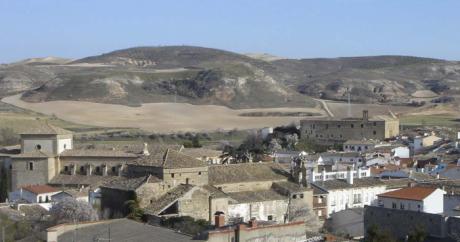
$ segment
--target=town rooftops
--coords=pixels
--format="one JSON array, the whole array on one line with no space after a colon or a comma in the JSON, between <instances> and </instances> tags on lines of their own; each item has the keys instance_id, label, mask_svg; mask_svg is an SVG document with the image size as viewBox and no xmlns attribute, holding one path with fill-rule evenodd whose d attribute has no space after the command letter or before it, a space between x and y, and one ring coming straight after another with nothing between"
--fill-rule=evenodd
<instances>
[{"instance_id":1,"label":"town rooftops","mask_svg":"<svg viewBox=\"0 0 460 242\"><path fill-rule=\"evenodd\" d=\"M47 122L40 122L36 125L33 125L33 129L32 127L31 129L21 133L21 135L68 135L72 134L72 132L68 130L52 125Z\"/></svg>"},{"instance_id":2,"label":"town rooftops","mask_svg":"<svg viewBox=\"0 0 460 242\"><path fill-rule=\"evenodd\" d=\"M134 161L130 163L136 165L149 166L153 166L162 167L166 169L177 169L184 168L203 167L207 166L207 163L198 159L181 153L181 152L170 149L166 149L166 150L161 157L154 155L154 154L141 157Z\"/></svg>"},{"instance_id":3,"label":"town rooftops","mask_svg":"<svg viewBox=\"0 0 460 242\"><path fill-rule=\"evenodd\" d=\"M209 157L218 157L222 155L222 151L204 148L183 148L180 152L185 155L196 158Z\"/></svg>"},{"instance_id":4,"label":"town rooftops","mask_svg":"<svg viewBox=\"0 0 460 242\"><path fill-rule=\"evenodd\" d=\"M346 140L348 141L344 142L344 145L357 145L366 144L364 145L368 144L370 145L374 144L378 144L379 142L375 140L371 140L369 139L367 140Z\"/></svg>"},{"instance_id":5,"label":"town rooftops","mask_svg":"<svg viewBox=\"0 0 460 242\"><path fill-rule=\"evenodd\" d=\"M29 185L31 186L26 186L22 187L22 189L37 195L40 194L48 193L52 193L59 192L59 190L53 187L46 185Z\"/></svg>"},{"instance_id":6,"label":"town rooftops","mask_svg":"<svg viewBox=\"0 0 460 242\"><path fill-rule=\"evenodd\" d=\"M209 166L209 184L214 185L236 183L246 182L265 181L278 181L287 180L287 176L290 174L279 164L275 163L242 163L238 164L216 165Z\"/></svg>"},{"instance_id":7,"label":"town rooftops","mask_svg":"<svg viewBox=\"0 0 460 242\"><path fill-rule=\"evenodd\" d=\"M165 194L160 197L145 208L146 213L157 215L159 214L166 209L183 196L194 188L194 186L187 184L179 184L179 185L170 190Z\"/></svg>"},{"instance_id":8,"label":"town rooftops","mask_svg":"<svg viewBox=\"0 0 460 242\"><path fill-rule=\"evenodd\" d=\"M313 185L317 186L327 191L330 190L336 190L353 188L364 187L368 187L385 186L385 184L379 179L374 178L370 177L365 177L367 178L354 179L353 184L349 184L345 179L338 179L314 182Z\"/></svg>"},{"instance_id":9,"label":"town rooftops","mask_svg":"<svg viewBox=\"0 0 460 242\"><path fill-rule=\"evenodd\" d=\"M438 188L430 187L422 187L416 186L418 187L410 187L404 188L397 190L376 195L379 197L391 198L409 200L421 201L423 200L435 191Z\"/></svg>"},{"instance_id":10,"label":"town rooftops","mask_svg":"<svg viewBox=\"0 0 460 242\"><path fill-rule=\"evenodd\" d=\"M133 153L129 153L119 150L97 149L70 149L63 151L60 155L60 156L65 157L113 157L130 158L134 158L139 157Z\"/></svg>"},{"instance_id":11,"label":"town rooftops","mask_svg":"<svg viewBox=\"0 0 460 242\"><path fill-rule=\"evenodd\" d=\"M54 157L54 155L44 152L40 150L33 150L28 152L22 153L15 155L10 156L13 158L49 158Z\"/></svg>"},{"instance_id":12,"label":"town rooftops","mask_svg":"<svg viewBox=\"0 0 460 242\"><path fill-rule=\"evenodd\" d=\"M140 187L142 184L149 183L157 183L162 181L158 178L154 176L150 175L142 177L134 178L132 178L118 179L110 181L104 184L103 187L120 190L129 191L133 191Z\"/></svg>"},{"instance_id":13,"label":"town rooftops","mask_svg":"<svg viewBox=\"0 0 460 242\"><path fill-rule=\"evenodd\" d=\"M80 226L76 226L69 224L62 224L47 229L48 237L52 234L56 236L57 240L56 241L91 241L100 240L98 241L108 240L116 242L119 241L155 241L174 242L197 241L203 241L201 240L194 240L191 236L163 227L149 225L124 218L122 219L116 219L93 222L85 222ZM78 229L78 240L74 240L76 233L75 229Z\"/></svg>"},{"instance_id":14,"label":"town rooftops","mask_svg":"<svg viewBox=\"0 0 460 242\"><path fill-rule=\"evenodd\" d=\"M288 198L289 197L284 196L272 189L267 189L269 190L248 191L227 193L227 194L233 201L233 203L242 203L261 202L266 201L283 200L287 200Z\"/></svg>"}]
</instances>

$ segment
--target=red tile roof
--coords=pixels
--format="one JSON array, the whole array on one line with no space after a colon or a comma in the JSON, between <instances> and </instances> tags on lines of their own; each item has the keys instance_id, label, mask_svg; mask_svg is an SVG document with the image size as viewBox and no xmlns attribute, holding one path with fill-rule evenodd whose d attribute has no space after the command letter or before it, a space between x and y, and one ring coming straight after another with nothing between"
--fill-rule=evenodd
<instances>
[{"instance_id":1,"label":"red tile roof","mask_svg":"<svg viewBox=\"0 0 460 242\"><path fill-rule=\"evenodd\" d=\"M36 194L51 193L55 192L59 192L60 191L55 188L47 185L33 185L29 186L26 186L22 187L22 189L30 192Z\"/></svg>"},{"instance_id":2,"label":"red tile roof","mask_svg":"<svg viewBox=\"0 0 460 242\"><path fill-rule=\"evenodd\" d=\"M378 197L382 197L393 198L411 200L421 201L427 197L434 192L437 188L423 187L407 187L409 188L404 188L397 190L380 194L378 194Z\"/></svg>"}]
</instances>

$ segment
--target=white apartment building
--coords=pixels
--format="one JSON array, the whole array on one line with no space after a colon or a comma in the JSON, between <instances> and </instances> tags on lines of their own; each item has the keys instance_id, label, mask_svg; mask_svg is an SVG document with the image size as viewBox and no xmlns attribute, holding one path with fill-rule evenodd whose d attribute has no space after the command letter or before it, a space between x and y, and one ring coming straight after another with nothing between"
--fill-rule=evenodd
<instances>
[{"instance_id":1,"label":"white apartment building","mask_svg":"<svg viewBox=\"0 0 460 242\"><path fill-rule=\"evenodd\" d=\"M352 172L361 173L349 169L344 179L332 179L328 180L327 178L315 181L311 184L327 192L327 217L329 217L332 213L355 207L363 207L366 205L371 205L376 204L378 194L385 192L386 186L383 182L376 178L360 176L356 179Z\"/></svg>"}]
</instances>

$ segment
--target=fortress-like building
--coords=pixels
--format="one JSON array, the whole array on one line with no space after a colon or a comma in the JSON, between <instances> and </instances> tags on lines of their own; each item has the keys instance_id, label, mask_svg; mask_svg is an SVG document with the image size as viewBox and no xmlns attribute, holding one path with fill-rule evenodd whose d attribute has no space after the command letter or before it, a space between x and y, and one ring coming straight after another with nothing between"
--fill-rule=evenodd
<instances>
[{"instance_id":1,"label":"fortress-like building","mask_svg":"<svg viewBox=\"0 0 460 242\"><path fill-rule=\"evenodd\" d=\"M398 117L382 115L369 118L367 110L364 110L362 118L327 119L313 119L303 120L300 122L301 128L301 138L310 139L323 143L342 143L347 140L360 140L364 139L383 140L399 135L399 121Z\"/></svg>"}]
</instances>

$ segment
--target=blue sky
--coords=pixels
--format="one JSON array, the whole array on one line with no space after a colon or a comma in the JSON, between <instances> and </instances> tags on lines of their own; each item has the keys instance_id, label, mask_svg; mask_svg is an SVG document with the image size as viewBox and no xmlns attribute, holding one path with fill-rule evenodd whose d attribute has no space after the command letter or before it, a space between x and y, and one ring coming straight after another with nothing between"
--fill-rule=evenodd
<instances>
[{"instance_id":1,"label":"blue sky","mask_svg":"<svg viewBox=\"0 0 460 242\"><path fill-rule=\"evenodd\" d=\"M137 46L178 45L193 45L219 48L239 52L259 52L295 58L377 55L393 54L422 56L456 60L460 60L460 1L456 0L276 0L167 0L163 1L145 0L118 1L112 0L0 0L0 63L10 62L30 57L53 56L76 58L104 53L118 49Z\"/></svg>"}]
</instances>

